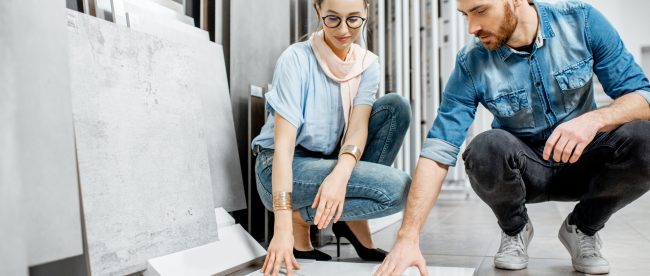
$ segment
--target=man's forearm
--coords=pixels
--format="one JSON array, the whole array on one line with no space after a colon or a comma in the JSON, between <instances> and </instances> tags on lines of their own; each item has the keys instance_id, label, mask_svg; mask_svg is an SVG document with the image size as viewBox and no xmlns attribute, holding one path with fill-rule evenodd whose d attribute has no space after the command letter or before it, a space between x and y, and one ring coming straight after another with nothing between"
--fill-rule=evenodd
<instances>
[{"instance_id":1,"label":"man's forearm","mask_svg":"<svg viewBox=\"0 0 650 276\"><path fill-rule=\"evenodd\" d=\"M614 101L611 105L595 110L584 115L598 122L601 131L609 131L614 129L623 124L636 120L650 120L650 106L643 96L636 94L627 94Z\"/></svg>"},{"instance_id":2,"label":"man's forearm","mask_svg":"<svg viewBox=\"0 0 650 276\"><path fill-rule=\"evenodd\" d=\"M435 203L439 195L442 184L448 172L448 167L426 158L420 157L417 166L408 197L403 221L397 238L418 241L421 229L431 209Z\"/></svg>"}]
</instances>

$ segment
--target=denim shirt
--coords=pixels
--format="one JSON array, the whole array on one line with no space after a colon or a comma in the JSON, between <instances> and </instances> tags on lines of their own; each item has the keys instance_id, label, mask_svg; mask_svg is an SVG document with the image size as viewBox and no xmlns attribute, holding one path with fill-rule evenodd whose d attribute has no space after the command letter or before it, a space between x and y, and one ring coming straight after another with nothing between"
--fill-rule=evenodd
<instances>
[{"instance_id":1,"label":"denim shirt","mask_svg":"<svg viewBox=\"0 0 650 276\"><path fill-rule=\"evenodd\" d=\"M601 13L588 4L576 1L552 3L535 2L540 21L538 36L531 53L519 52L505 45L494 51L489 51L476 39L458 53L455 66L443 94L437 117L422 147L421 156L449 166L455 166L460 148L466 137L468 129L474 119L478 103L486 107L494 116L492 128L505 130L527 142L545 141L558 125L595 109L593 77L595 73L608 96L615 99L629 93L638 93L650 104L650 83L640 67L626 49L617 32Z\"/></svg>"},{"instance_id":2,"label":"denim shirt","mask_svg":"<svg viewBox=\"0 0 650 276\"><path fill-rule=\"evenodd\" d=\"M264 148L274 149L274 117L277 112L297 129L296 144L315 152L321 152L327 155L332 153L337 147L344 129L343 107L342 103L339 83L329 78L321 68L313 52L309 41L294 43L282 53L276 64L272 83L274 88L265 94L266 110L270 113L260 133L252 142L252 146L258 145ZM362 105L373 105L379 86L380 70L379 63L375 62L362 73L358 92L353 101L353 106Z\"/></svg>"}]
</instances>

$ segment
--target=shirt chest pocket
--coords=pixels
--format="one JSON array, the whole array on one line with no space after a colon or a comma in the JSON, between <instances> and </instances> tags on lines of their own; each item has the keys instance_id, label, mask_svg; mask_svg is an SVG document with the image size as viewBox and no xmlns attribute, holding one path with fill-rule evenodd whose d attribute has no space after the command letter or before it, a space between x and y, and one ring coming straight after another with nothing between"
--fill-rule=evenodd
<instances>
[{"instance_id":1,"label":"shirt chest pocket","mask_svg":"<svg viewBox=\"0 0 650 276\"><path fill-rule=\"evenodd\" d=\"M486 106L496 118L499 125L509 129L518 129L534 127L534 120L531 106L529 100L528 94L525 89L518 89L510 91L503 91L496 95L491 99L486 100Z\"/></svg>"},{"instance_id":2,"label":"shirt chest pocket","mask_svg":"<svg viewBox=\"0 0 650 276\"><path fill-rule=\"evenodd\" d=\"M590 56L590 58L583 60L568 67L554 74L555 79L559 88L561 91L565 112L571 112L581 101L584 95L587 95L591 86L593 74L593 60Z\"/></svg>"}]
</instances>

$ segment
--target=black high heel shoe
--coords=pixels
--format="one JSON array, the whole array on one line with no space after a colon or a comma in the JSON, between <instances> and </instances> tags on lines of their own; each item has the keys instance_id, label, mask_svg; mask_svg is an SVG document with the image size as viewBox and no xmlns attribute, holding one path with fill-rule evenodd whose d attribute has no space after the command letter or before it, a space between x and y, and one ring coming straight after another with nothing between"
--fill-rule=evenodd
<instances>
[{"instance_id":1,"label":"black high heel shoe","mask_svg":"<svg viewBox=\"0 0 650 276\"><path fill-rule=\"evenodd\" d=\"M374 249L363 246L356 236L352 232L345 222L341 221L333 224L332 229L336 238L337 242L337 257L340 257L340 239L344 237L352 244L355 250L361 259L368 261L382 262L385 258L388 252L378 248Z\"/></svg>"},{"instance_id":2,"label":"black high heel shoe","mask_svg":"<svg viewBox=\"0 0 650 276\"><path fill-rule=\"evenodd\" d=\"M294 257L297 259L313 259L319 261L329 261L333 258L331 256L323 252L316 249L314 249L310 251L302 251L296 250L294 247L293 251Z\"/></svg>"}]
</instances>

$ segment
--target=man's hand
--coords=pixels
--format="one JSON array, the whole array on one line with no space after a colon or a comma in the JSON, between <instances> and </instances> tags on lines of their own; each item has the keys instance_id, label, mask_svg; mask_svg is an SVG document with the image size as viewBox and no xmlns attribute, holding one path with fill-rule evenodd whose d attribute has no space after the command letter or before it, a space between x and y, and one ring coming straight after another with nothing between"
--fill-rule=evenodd
<instances>
[{"instance_id":1,"label":"man's hand","mask_svg":"<svg viewBox=\"0 0 650 276\"><path fill-rule=\"evenodd\" d=\"M543 157L545 160L549 160L551 155L556 162L573 163L577 162L585 149L594 138L601 127L600 121L593 119L588 113L584 115L559 125L554 131L547 141L543 153Z\"/></svg>"},{"instance_id":2,"label":"man's hand","mask_svg":"<svg viewBox=\"0 0 650 276\"><path fill-rule=\"evenodd\" d=\"M398 239L388 255L373 275L374 276L394 276L392 275L400 276L408 267L417 266L421 275L428 276L425 259L423 257L419 247L419 243L417 239L412 239L398 238Z\"/></svg>"}]
</instances>

